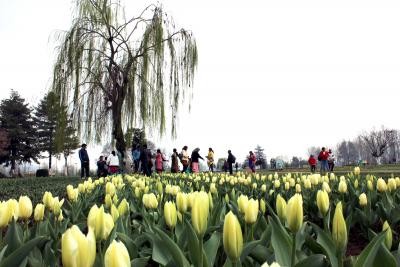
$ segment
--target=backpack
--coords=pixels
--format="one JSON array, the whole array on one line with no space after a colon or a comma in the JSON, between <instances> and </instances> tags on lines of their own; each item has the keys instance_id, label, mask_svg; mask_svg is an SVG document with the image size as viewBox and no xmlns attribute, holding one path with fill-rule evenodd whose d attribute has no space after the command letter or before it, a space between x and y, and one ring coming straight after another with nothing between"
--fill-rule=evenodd
<instances>
[{"instance_id":1,"label":"backpack","mask_svg":"<svg viewBox=\"0 0 400 267\"><path fill-rule=\"evenodd\" d=\"M178 154L178 158L179 158L181 162L183 157L183 156L182 152Z\"/></svg>"},{"instance_id":2,"label":"backpack","mask_svg":"<svg viewBox=\"0 0 400 267\"><path fill-rule=\"evenodd\" d=\"M321 155L318 155L318 161L321 161L322 159Z\"/></svg>"},{"instance_id":3,"label":"backpack","mask_svg":"<svg viewBox=\"0 0 400 267\"><path fill-rule=\"evenodd\" d=\"M236 158L232 153L232 163L235 163L236 162Z\"/></svg>"}]
</instances>

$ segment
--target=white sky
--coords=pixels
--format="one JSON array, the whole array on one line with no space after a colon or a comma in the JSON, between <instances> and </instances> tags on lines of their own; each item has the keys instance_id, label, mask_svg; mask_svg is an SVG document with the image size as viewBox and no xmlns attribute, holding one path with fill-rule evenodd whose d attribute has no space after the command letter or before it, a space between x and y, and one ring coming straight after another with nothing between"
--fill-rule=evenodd
<instances>
[{"instance_id":1,"label":"white sky","mask_svg":"<svg viewBox=\"0 0 400 267\"><path fill-rule=\"evenodd\" d=\"M344 139L355 138L361 131L382 125L400 129L398 92L400 87L400 1L341 1L288 1L169 0L161 1L166 11L173 16L177 25L192 30L197 40L199 52L199 64L195 82L191 113L181 114L177 141L162 140L161 146L171 150L173 146L179 149L186 144L189 148L200 147L203 156L209 146L213 146L217 157L225 156L227 149L231 149L239 160L258 144L264 147L268 158L280 155L306 157L308 146L331 146ZM0 99L8 97L11 87L17 90L31 103L36 103L49 87L54 56L53 51L55 44L50 38L56 30L69 28L72 1L56 0L0 0ZM125 11L129 15L137 15L149 1L130 1Z\"/></svg>"}]
</instances>

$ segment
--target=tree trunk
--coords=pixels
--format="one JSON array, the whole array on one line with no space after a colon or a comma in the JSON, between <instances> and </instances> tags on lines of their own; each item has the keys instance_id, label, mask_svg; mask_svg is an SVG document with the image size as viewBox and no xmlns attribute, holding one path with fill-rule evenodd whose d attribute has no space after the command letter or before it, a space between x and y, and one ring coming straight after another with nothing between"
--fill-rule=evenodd
<instances>
[{"instance_id":1,"label":"tree trunk","mask_svg":"<svg viewBox=\"0 0 400 267\"><path fill-rule=\"evenodd\" d=\"M67 156L64 155L65 162L64 169L64 176L68 176L68 169L67 160Z\"/></svg>"},{"instance_id":2,"label":"tree trunk","mask_svg":"<svg viewBox=\"0 0 400 267\"><path fill-rule=\"evenodd\" d=\"M116 148L120 155L121 155L121 159L120 166L121 166L123 171L125 170L125 163L124 165L125 157L126 143L125 141L123 132L122 127L122 110L123 102L125 97L124 88L117 86L118 93L118 97L115 102L112 109L113 123L113 134L114 138L116 141Z\"/></svg>"},{"instance_id":3,"label":"tree trunk","mask_svg":"<svg viewBox=\"0 0 400 267\"><path fill-rule=\"evenodd\" d=\"M49 170L51 170L52 166L52 154L50 150L49 152Z\"/></svg>"}]
</instances>

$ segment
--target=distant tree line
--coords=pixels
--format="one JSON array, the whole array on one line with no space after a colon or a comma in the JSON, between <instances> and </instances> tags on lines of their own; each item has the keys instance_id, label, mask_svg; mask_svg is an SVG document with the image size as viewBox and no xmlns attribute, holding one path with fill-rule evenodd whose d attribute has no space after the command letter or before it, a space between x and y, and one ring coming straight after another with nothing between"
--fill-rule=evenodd
<instances>
[{"instance_id":1,"label":"distant tree line","mask_svg":"<svg viewBox=\"0 0 400 267\"><path fill-rule=\"evenodd\" d=\"M21 176L18 166L23 163L37 162L41 158L48 158L48 166L51 170L53 157L63 155L65 162L65 167L67 167L67 158L79 145L79 140L71 121L68 117L68 110L67 106L62 105L58 96L52 92L47 93L40 101L36 107L30 107L26 101L15 90L11 90L10 97L0 102L0 164L10 168L10 176ZM43 155L44 151L48 155Z\"/></svg>"},{"instance_id":2,"label":"distant tree line","mask_svg":"<svg viewBox=\"0 0 400 267\"><path fill-rule=\"evenodd\" d=\"M369 132L365 131L352 140L344 140L340 142L334 147L332 148L336 158L336 163L340 165L356 165L361 163L364 164L390 164L397 163L400 158L400 132L395 129L388 129L383 126L379 129L373 129ZM312 154L317 155L321 149L320 147L310 147L307 151L309 155Z\"/></svg>"}]
</instances>

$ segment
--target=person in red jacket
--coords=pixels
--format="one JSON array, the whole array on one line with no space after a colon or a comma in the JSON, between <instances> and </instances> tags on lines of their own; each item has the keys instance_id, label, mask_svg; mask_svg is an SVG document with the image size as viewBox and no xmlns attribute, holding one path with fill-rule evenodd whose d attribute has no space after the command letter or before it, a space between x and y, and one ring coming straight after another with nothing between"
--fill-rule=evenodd
<instances>
[{"instance_id":1,"label":"person in red jacket","mask_svg":"<svg viewBox=\"0 0 400 267\"><path fill-rule=\"evenodd\" d=\"M326 173L329 169L328 162L329 155L328 151L326 151L325 147L322 147L322 148L318 156L318 160L321 162L321 166L320 171L322 175Z\"/></svg>"},{"instance_id":2,"label":"person in red jacket","mask_svg":"<svg viewBox=\"0 0 400 267\"><path fill-rule=\"evenodd\" d=\"M314 173L315 173L316 169L317 160L316 159L314 156L315 155L310 155L309 159L308 160L309 166L310 164L311 172Z\"/></svg>"}]
</instances>

